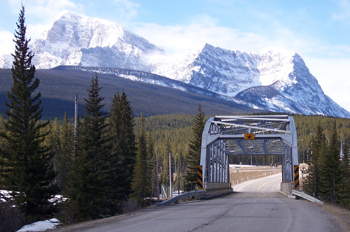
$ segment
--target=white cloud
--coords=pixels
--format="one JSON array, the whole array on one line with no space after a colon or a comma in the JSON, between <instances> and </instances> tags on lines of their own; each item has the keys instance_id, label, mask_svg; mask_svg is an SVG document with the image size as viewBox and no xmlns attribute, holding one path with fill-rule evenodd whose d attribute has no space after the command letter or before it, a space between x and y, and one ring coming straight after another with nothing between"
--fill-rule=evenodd
<instances>
[{"instance_id":1,"label":"white cloud","mask_svg":"<svg viewBox=\"0 0 350 232\"><path fill-rule=\"evenodd\" d=\"M14 38L14 34L8 31L2 30L0 30L0 54L9 54L13 52L14 50L14 44L13 40Z\"/></svg>"},{"instance_id":2,"label":"white cloud","mask_svg":"<svg viewBox=\"0 0 350 232\"><path fill-rule=\"evenodd\" d=\"M304 59L306 64L309 68L310 72L316 77L324 92L331 98L341 106L350 112L350 65L350 58L338 59L333 59L311 58L305 57Z\"/></svg>"},{"instance_id":3,"label":"white cloud","mask_svg":"<svg viewBox=\"0 0 350 232\"><path fill-rule=\"evenodd\" d=\"M30 36L33 40L39 37L41 33L45 30L47 30L59 13L65 10L72 10L78 12L82 12L83 6L79 4L74 3L73 1L67 0L9 0L9 3L13 11L18 14L22 3L25 7L25 11L27 26L27 33L29 38Z\"/></svg>"},{"instance_id":4,"label":"white cloud","mask_svg":"<svg viewBox=\"0 0 350 232\"><path fill-rule=\"evenodd\" d=\"M120 18L127 21L137 16L138 12L139 11L137 9L140 5L128 0L114 0L114 5L118 6L117 7L116 9L118 14Z\"/></svg>"},{"instance_id":5,"label":"white cloud","mask_svg":"<svg viewBox=\"0 0 350 232\"><path fill-rule=\"evenodd\" d=\"M339 20L343 20L348 22L348 21L350 18L350 0L337 0L339 6L341 10L337 13L333 15L333 19Z\"/></svg>"},{"instance_id":6,"label":"white cloud","mask_svg":"<svg viewBox=\"0 0 350 232\"><path fill-rule=\"evenodd\" d=\"M152 23L142 24L131 29L136 33L146 38L151 42L156 45L163 48L167 54L173 54L196 49L202 46L206 43L226 49L246 51L252 51L259 50L269 45L265 39L259 35L252 33L243 32L230 28L218 26L216 24L216 20L207 16L202 16L187 25L176 25L164 26Z\"/></svg>"},{"instance_id":7,"label":"white cloud","mask_svg":"<svg viewBox=\"0 0 350 232\"><path fill-rule=\"evenodd\" d=\"M203 16L186 25L178 25L164 26L157 24L142 24L132 28L134 32L146 38L151 42L164 49L166 53L170 55L191 50L198 49L206 43L226 49L233 50L238 50L243 52L250 51L257 51L269 46L279 47L290 51L294 51L300 54L306 63L312 73L318 80L325 93L346 110L350 111L350 46L344 45L334 46L324 43L320 40L314 38L302 36L288 29L281 26L275 28L275 31L262 34L245 32L226 27L218 26L216 20L207 16Z\"/></svg>"}]
</instances>

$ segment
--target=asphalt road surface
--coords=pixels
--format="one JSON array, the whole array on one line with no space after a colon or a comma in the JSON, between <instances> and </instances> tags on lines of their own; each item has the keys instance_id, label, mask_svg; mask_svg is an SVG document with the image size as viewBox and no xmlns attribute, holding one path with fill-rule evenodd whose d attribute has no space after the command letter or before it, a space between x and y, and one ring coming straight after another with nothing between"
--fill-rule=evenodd
<instances>
[{"instance_id":1,"label":"asphalt road surface","mask_svg":"<svg viewBox=\"0 0 350 232\"><path fill-rule=\"evenodd\" d=\"M234 190L238 192L224 197L208 200L199 200L168 206L152 207L142 210L130 215L116 217L55 229L58 231L108 231L122 232L138 231L149 232L160 231L173 232L184 231L198 231L203 232L210 231L250 231L269 232L273 231L284 232L302 232L345 231L339 224L335 217L327 212L317 205L303 200L290 199L279 193L279 184L281 181L281 173L263 178L249 181L233 186Z\"/></svg>"}]
</instances>

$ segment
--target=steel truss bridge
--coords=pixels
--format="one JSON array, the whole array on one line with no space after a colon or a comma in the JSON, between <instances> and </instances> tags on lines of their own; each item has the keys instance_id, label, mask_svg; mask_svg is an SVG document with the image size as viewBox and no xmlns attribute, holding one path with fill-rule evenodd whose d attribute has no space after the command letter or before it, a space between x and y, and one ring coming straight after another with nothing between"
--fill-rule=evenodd
<instances>
[{"instance_id":1,"label":"steel truss bridge","mask_svg":"<svg viewBox=\"0 0 350 232\"><path fill-rule=\"evenodd\" d=\"M219 185L215 183L222 183L220 188L224 188L230 182L229 173L229 167L228 156L241 155L282 155L282 183L292 183L294 180L293 169L294 165L298 165L297 142L297 136L295 124L293 118L287 115L247 115L245 116L219 116L211 117L206 123L202 136L201 158L203 189L209 189Z\"/></svg>"}]
</instances>

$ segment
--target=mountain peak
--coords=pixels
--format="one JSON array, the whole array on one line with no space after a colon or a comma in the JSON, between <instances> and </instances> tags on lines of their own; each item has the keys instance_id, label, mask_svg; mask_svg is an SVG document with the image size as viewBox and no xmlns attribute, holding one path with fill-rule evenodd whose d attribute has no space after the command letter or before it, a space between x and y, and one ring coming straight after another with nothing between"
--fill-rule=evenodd
<instances>
[{"instance_id":1,"label":"mountain peak","mask_svg":"<svg viewBox=\"0 0 350 232\"><path fill-rule=\"evenodd\" d=\"M33 45L33 49L36 55L34 58L34 64L39 68L52 68L61 65L69 65L92 66L100 65L104 67L108 66L112 67L135 68L139 65L143 66L141 56L156 52L161 53L164 51L143 38L117 24L106 20L88 17L66 10L61 12L48 31L44 32L39 40L34 41Z\"/></svg>"}]
</instances>

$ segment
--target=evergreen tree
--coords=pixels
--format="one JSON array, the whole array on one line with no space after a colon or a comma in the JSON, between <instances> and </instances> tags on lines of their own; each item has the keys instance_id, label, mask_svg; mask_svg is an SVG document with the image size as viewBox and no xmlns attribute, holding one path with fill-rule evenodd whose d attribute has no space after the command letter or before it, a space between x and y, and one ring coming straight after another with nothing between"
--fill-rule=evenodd
<instances>
[{"instance_id":1,"label":"evergreen tree","mask_svg":"<svg viewBox=\"0 0 350 232\"><path fill-rule=\"evenodd\" d=\"M117 201L122 201L126 196L130 195L132 191L131 186L135 161L135 153L136 149L135 142L135 134L134 129L135 123L132 108L130 104L124 91L123 91L121 97L119 93L113 97L110 113L109 123L112 140L113 153L114 155L113 160L114 174L116 179L113 185L113 198Z\"/></svg>"},{"instance_id":2,"label":"evergreen tree","mask_svg":"<svg viewBox=\"0 0 350 232\"><path fill-rule=\"evenodd\" d=\"M136 159L132 184L133 197L135 197L138 201L142 202L143 200L147 195L147 187L148 189L147 182L146 169L147 149L146 138L144 124L144 119L143 114L141 114L141 118L140 127L137 140L137 148Z\"/></svg>"},{"instance_id":3,"label":"evergreen tree","mask_svg":"<svg viewBox=\"0 0 350 232\"><path fill-rule=\"evenodd\" d=\"M0 189L4 189L3 185L2 187L3 180L2 180L4 164L2 158L1 154L0 156ZM0 115L0 133L7 133L4 130L4 122L3 115ZM1 135L0 138L0 150L1 148L1 147L5 147L5 140Z\"/></svg>"},{"instance_id":4,"label":"evergreen tree","mask_svg":"<svg viewBox=\"0 0 350 232\"><path fill-rule=\"evenodd\" d=\"M169 154L173 153L172 152L170 141L168 140L166 144L165 153L163 157L162 169L161 178L161 183L166 185L169 186L169 168Z\"/></svg>"},{"instance_id":5,"label":"evergreen tree","mask_svg":"<svg viewBox=\"0 0 350 232\"><path fill-rule=\"evenodd\" d=\"M327 201L334 202L341 202L340 194L342 175L340 157L340 153L339 144L336 126L336 121L334 121L332 129L332 133L330 141L329 147L322 161L321 169L320 188L320 194L323 199Z\"/></svg>"},{"instance_id":6,"label":"evergreen tree","mask_svg":"<svg viewBox=\"0 0 350 232\"><path fill-rule=\"evenodd\" d=\"M350 174L349 155L349 148L348 139L346 139L344 144L343 147L343 152L344 156L342 158L342 163L341 161L342 169L342 174L343 176L341 186L341 201L342 205L348 208L350 207Z\"/></svg>"},{"instance_id":7,"label":"evergreen tree","mask_svg":"<svg viewBox=\"0 0 350 232\"><path fill-rule=\"evenodd\" d=\"M98 78L96 74L92 79L87 99L85 99L85 114L78 131L78 141L76 153L74 160L74 165L69 176L70 180L67 193L73 207L75 220L80 221L97 218L101 216L110 214L108 194L107 190L109 186L108 173L111 155L109 134L107 130L106 113L102 111L103 106L102 101L105 99L99 95L101 89L98 84Z\"/></svg>"},{"instance_id":8,"label":"evergreen tree","mask_svg":"<svg viewBox=\"0 0 350 232\"><path fill-rule=\"evenodd\" d=\"M51 122L46 128L45 127L43 132L45 131L49 131L49 133L45 140L45 145L51 147L51 153L52 151L55 155L53 161L53 166L54 170L58 176L57 167L58 161L57 156L59 153L60 148L60 144L59 133L60 133L58 120L56 117L54 121L51 125ZM57 179L57 175L54 182L54 183L58 184Z\"/></svg>"},{"instance_id":9,"label":"evergreen tree","mask_svg":"<svg viewBox=\"0 0 350 232\"><path fill-rule=\"evenodd\" d=\"M187 156L187 168L185 178L188 185L197 183L197 170L198 166L200 163L201 149L202 135L205 125L205 120L204 122L205 115L202 111L200 106L199 104L198 112L195 118L193 128L192 126L193 138L190 142L189 147L189 152Z\"/></svg>"},{"instance_id":10,"label":"evergreen tree","mask_svg":"<svg viewBox=\"0 0 350 232\"><path fill-rule=\"evenodd\" d=\"M2 174L3 187L11 191L17 204L25 215L28 221L32 221L44 218L52 213L52 204L48 200L54 196L58 189L56 185L52 183L56 175L53 170L52 159L54 154L50 152L50 147L42 145L48 133L41 133L40 130L46 126L50 122L40 123L42 110L41 106L40 93L36 91L39 85L39 81L35 76L35 68L31 63L34 55L29 51L28 45L29 41L26 37L25 14L24 6L22 6L19 17L15 34L15 53L12 55L14 59L12 70L13 86L7 95L10 100L6 105L9 109L6 113L8 120L4 125L7 133L1 132L1 136L6 140L5 146L0 151L4 167Z\"/></svg>"},{"instance_id":11,"label":"evergreen tree","mask_svg":"<svg viewBox=\"0 0 350 232\"><path fill-rule=\"evenodd\" d=\"M74 139L73 136L73 126L68 122L67 113L65 113L63 122L62 123L60 130L59 138L60 144L59 150L55 157L58 176L57 177L57 182L61 190L65 189L66 185L66 181L68 177L69 168L73 160Z\"/></svg>"},{"instance_id":12,"label":"evergreen tree","mask_svg":"<svg viewBox=\"0 0 350 232\"><path fill-rule=\"evenodd\" d=\"M307 161L308 166L309 164L308 175L308 176L305 182L305 191L311 195L315 196L317 198L319 197L320 179L320 164L321 160L325 153L326 149L325 137L323 133L323 130L320 124L320 122L319 121L316 129L316 133L312 138L309 147L310 145L310 151L308 154L309 158Z\"/></svg>"},{"instance_id":13,"label":"evergreen tree","mask_svg":"<svg viewBox=\"0 0 350 232\"><path fill-rule=\"evenodd\" d=\"M147 184L146 182L147 192L147 196L151 197L155 195L156 195L156 187L157 189L156 182L156 165L154 145L153 137L151 132L149 130L149 133L147 137L147 159L146 174L146 178Z\"/></svg>"}]
</instances>

